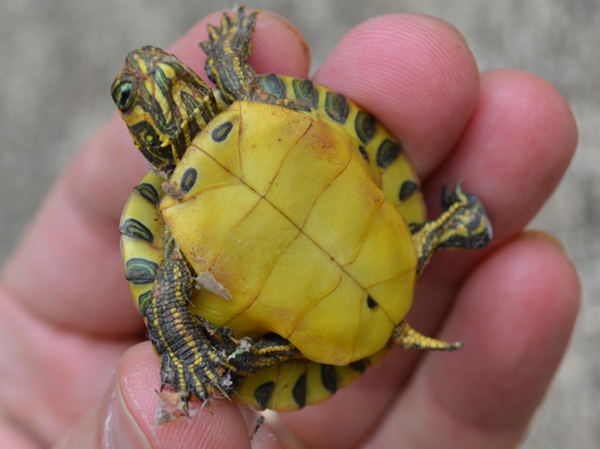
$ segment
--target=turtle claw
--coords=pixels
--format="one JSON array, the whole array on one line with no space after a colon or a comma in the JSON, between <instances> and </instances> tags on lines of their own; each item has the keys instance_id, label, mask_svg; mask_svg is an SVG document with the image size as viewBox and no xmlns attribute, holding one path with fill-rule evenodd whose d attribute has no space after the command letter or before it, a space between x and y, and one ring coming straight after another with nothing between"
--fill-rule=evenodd
<instances>
[{"instance_id":1,"label":"turtle claw","mask_svg":"<svg viewBox=\"0 0 600 449\"><path fill-rule=\"evenodd\" d=\"M156 391L159 399L159 405L156 410L154 420L157 427L164 425L170 422L175 422L185 418L189 418L190 415L187 409L187 402L186 398L189 394L186 392Z\"/></svg>"},{"instance_id":2,"label":"turtle claw","mask_svg":"<svg viewBox=\"0 0 600 449\"><path fill-rule=\"evenodd\" d=\"M207 405L211 396L218 392L224 397L229 399L233 386L229 373L231 367L215 348L207 344L203 344L200 352L188 354L190 358L173 358L171 354L161 354L161 391L167 386L181 396L180 401L186 404L184 406L187 410L187 404L193 396Z\"/></svg>"}]
</instances>

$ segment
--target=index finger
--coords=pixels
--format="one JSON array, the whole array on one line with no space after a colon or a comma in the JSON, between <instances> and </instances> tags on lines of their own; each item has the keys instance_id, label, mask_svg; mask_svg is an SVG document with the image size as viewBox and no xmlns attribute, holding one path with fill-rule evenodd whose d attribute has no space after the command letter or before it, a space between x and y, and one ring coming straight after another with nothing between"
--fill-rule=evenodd
<instances>
[{"instance_id":1,"label":"index finger","mask_svg":"<svg viewBox=\"0 0 600 449\"><path fill-rule=\"evenodd\" d=\"M410 14L390 14L374 18L355 27L344 36L316 74L314 80L346 95L375 116L399 140L421 178L426 178L440 163L456 143L475 109L479 93L479 74L476 63L467 43L459 32L447 22L430 17Z\"/></svg>"}]
</instances>

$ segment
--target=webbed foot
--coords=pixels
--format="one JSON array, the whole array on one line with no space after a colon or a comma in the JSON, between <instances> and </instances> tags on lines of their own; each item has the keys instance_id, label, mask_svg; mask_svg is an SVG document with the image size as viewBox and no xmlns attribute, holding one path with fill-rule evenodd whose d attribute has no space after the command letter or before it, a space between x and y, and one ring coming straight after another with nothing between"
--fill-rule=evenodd
<instances>
[{"instance_id":1,"label":"webbed foot","mask_svg":"<svg viewBox=\"0 0 600 449\"><path fill-rule=\"evenodd\" d=\"M220 26L208 25L209 41L199 43L207 56L205 68L208 77L217 87L225 102L231 104L236 101L249 100L286 106L286 102L266 90L252 67L248 62L252 49L252 37L255 28L257 11L247 13L243 6L236 9L234 17L229 17L226 12L222 15Z\"/></svg>"},{"instance_id":2,"label":"webbed foot","mask_svg":"<svg viewBox=\"0 0 600 449\"><path fill-rule=\"evenodd\" d=\"M473 194L463 191L459 182L453 191L449 192L444 188L442 195L442 204L445 212L438 218L417 226L412 226L413 239L418 256L417 275L421 273L434 251L441 249L476 249L486 247L492 237L492 227L482 202Z\"/></svg>"}]
</instances>

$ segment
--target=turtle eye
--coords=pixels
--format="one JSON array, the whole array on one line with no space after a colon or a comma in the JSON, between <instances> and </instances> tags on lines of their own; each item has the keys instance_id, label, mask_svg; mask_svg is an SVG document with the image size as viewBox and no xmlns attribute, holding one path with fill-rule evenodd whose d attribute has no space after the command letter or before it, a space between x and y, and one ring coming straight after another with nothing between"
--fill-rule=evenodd
<instances>
[{"instance_id":1,"label":"turtle eye","mask_svg":"<svg viewBox=\"0 0 600 449\"><path fill-rule=\"evenodd\" d=\"M131 82L127 81L122 81L114 84L111 90L113 100L117 107L120 111L125 112L130 109L133 103L133 86Z\"/></svg>"}]
</instances>

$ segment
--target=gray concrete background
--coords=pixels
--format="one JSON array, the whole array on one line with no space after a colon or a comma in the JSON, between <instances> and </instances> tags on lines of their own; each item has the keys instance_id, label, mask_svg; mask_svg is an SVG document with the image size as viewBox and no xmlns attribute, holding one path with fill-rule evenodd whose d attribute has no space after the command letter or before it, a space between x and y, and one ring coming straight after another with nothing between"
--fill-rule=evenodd
<instances>
[{"instance_id":1,"label":"gray concrete background","mask_svg":"<svg viewBox=\"0 0 600 449\"><path fill-rule=\"evenodd\" d=\"M600 447L600 240L597 235L600 228L600 153L597 149L600 139L600 0L436 0L301 0L253 0L250 6L275 11L290 20L304 33L312 49L314 70L340 37L353 26L375 15L393 12L418 12L440 17L454 24L466 37L482 70L511 67L529 70L549 80L565 95L574 110L580 130L580 144L571 168L557 191L532 226L549 230L561 238L580 272L583 285L583 306L569 352L523 447L552 449L557 448L587 449ZM108 88L129 50L148 44L166 47L204 15L215 10L230 7L232 3L213 0L1 0L0 12L0 261L7 257L52 183L88 136L106 121L113 111Z\"/></svg>"}]
</instances>

